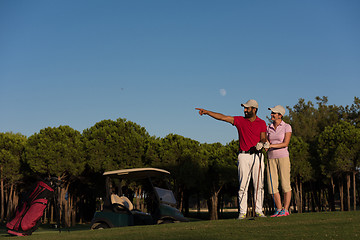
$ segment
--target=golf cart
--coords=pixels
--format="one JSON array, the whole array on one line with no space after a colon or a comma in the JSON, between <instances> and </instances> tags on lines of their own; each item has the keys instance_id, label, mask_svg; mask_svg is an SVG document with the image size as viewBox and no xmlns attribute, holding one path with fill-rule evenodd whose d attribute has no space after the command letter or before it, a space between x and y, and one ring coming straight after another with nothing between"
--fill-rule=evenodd
<instances>
[{"instance_id":1,"label":"golf cart","mask_svg":"<svg viewBox=\"0 0 360 240\"><path fill-rule=\"evenodd\" d=\"M166 185L165 178L171 174L168 171L155 168L136 168L132 169L128 169L109 171L103 174L106 178L106 195L102 210L95 212L91 225L91 229L99 229L125 226L144 225L178 222L186 222L188 221L176 207L176 200L172 191ZM135 186L142 188L141 195L134 196L134 192L130 189ZM141 197L142 211L134 208L134 199L139 203L139 197Z\"/></svg>"}]
</instances>

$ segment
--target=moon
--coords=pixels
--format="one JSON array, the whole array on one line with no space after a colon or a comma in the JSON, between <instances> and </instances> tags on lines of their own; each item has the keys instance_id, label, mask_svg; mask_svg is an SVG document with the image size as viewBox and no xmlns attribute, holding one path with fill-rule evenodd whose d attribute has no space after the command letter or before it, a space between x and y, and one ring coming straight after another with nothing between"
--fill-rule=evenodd
<instances>
[{"instance_id":1,"label":"moon","mask_svg":"<svg viewBox=\"0 0 360 240\"><path fill-rule=\"evenodd\" d=\"M227 93L225 89L220 89L219 91L221 96L226 96Z\"/></svg>"}]
</instances>

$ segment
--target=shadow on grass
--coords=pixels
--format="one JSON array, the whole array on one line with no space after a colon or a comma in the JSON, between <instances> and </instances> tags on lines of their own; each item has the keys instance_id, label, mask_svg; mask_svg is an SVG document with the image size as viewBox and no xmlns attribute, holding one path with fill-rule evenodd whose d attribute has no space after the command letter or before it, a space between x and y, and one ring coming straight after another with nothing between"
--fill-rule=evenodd
<instances>
[{"instance_id":1,"label":"shadow on grass","mask_svg":"<svg viewBox=\"0 0 360 240\"><path fill-rule=\"evenodd\" d=\"M211 219L209 213L204 211L205 212L190 212L188 216L186 216L190 221L207 220ZM234 219L238 217L238 212L220 212L218 216L220 220L221 219Z\"/></svg>"},{"instance_id":2,"label":"shadow on grass","mask_svg":"<svg viewBox=\"0 0 360 240\"><path fill-rule=\"evenodd\" d=\"M46 233L51 232L70 232L75 231L90 230L90 224L75 224L77 225L69 228L67 228L61 227L60 229L55 227L55 225L53 224L41 224L35 232L42 232ZM6 227L6 223L2 224L0 224L0 237L9 237L13 235L8 234L7 231Z\"/></svg>"}]
</instances>

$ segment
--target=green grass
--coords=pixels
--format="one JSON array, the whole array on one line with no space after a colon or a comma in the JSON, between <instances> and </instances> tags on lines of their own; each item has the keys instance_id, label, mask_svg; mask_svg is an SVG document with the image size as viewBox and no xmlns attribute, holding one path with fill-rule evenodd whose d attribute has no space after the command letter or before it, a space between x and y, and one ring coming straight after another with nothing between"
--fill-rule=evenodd
<instances>
[{"instance_id":1,"label":"green grass","mask_svg":"<svg viewBox=\"0 0 360 240\"><path fill-rule=\"evenodd\" d=\"M32 236L27 237L27 239L47 240L74 239L101 239L152 240L150 239L158 240L162 239L166 240L177 239L181 240L202 239L210 240L221 239L280 239L286 240L291 239L324 239L328 240L333 239L360 239L360 211L354 212L335 212L315 213L293 214L287 217L277 218L258 218L255 220L240 220L230 219L214 221L192 221L188 223L182 223L146 226L138 226L98 230L88 230L88 225L79 226L68 231L64 230L60 233L56 230L43 227L34 232ZM0 234L0 239L15 239L8 236L2 227Z\"/></svg>"}]
</instances>

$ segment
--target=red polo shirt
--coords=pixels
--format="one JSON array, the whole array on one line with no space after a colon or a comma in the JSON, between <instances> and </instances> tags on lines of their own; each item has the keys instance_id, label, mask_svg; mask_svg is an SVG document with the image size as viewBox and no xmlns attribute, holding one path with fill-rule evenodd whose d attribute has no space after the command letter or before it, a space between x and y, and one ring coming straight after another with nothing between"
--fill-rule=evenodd
<instances>
[{"instance_id":1,"label":"red polo shirt","mask_svg":"<svg viewBox=\"0 0 360 240\"><path fill-rule=\"evenodd\" d=\"M241 116L235 116L234 119L234 125L237 129L238 131L240 150L245 151L249 151L251 147L254 147L260 140L260 133L262 132L266 132L267 128L265 121L257 117L256 117L255 121L252 122L248 119Z\"/></svg>"}]
</instances>

